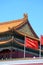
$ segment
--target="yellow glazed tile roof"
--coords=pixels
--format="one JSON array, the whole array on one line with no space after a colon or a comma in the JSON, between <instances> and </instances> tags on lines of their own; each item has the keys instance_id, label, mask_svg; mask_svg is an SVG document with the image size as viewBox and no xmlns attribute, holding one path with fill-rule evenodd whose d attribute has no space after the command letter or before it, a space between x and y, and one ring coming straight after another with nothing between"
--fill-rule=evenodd
<instances>
[{"instance_id":1,"label":"yellow glazed tile roof","mask_svg":"<svg viewBox=\"0 0 43 65\"><path fill-rule=\"evenodd\" d=\"M4 32L9 30L9 28L15 27L21 24L23 21L15 21L17 22L13 21L9 23L7 23L1 24L0 22L0 32Z\"/></svg>"},{"instance_id":2,"label":"yellow glazed tile roof","mask_svg":"<svg viewBox=\"0 0 43 65\"><path fill-rule=\"evenodd\" d=\"M24 15L24 18L17 20L10 21L2 23L0 23L0 33L8 31L9 29L10 27L10 29L14 27L15 28L23 23L27 20L27 15Z\"/></svg>"}]
</instances>

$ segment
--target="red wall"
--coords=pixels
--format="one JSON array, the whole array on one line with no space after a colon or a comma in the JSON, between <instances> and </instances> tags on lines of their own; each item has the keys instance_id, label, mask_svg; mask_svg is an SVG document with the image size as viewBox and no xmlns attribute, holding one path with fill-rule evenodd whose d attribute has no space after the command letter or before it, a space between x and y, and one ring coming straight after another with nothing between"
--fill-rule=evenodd
<instances>
[{"instance_id":1,"label":"red wall","mask_svg":"<svg viewBox=\"0 0 43 65\"><path fill-rule=\"evenodd\" d=\"M10 57L15 58L23 58L24 56L24 52L15 50L16 51L12 51L8 52L9 51L3 52L5 51L1 52L0 53L0 58L12 58ZM33 55L28 53L26 53L25 56L28 57L33 57Z\"/></svg>"}]
</instances>

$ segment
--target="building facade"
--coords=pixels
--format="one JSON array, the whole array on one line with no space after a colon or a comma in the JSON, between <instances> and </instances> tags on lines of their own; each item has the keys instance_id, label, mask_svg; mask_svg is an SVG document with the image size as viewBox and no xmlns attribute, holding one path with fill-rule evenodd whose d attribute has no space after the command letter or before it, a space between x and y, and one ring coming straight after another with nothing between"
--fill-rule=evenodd
<instances>
[{"instance_id":1,"label":"building facade","mask_svg":"<svg viewBox=\"0 0 43 65\"><path fill-rule=\"evenodd\" d=\"M38 49L34 49L30 47L25 47L25 57L35 57L33 56L38 57L39 57L40 47L39 48L40 44L39 37L37 36L30 24L28 18L27 14L24 14L24 17L22 19L10 21L2 23L0 23L0 59L4 58L3 59L9 58L7 59L12 58L24 58L24 49L25 41L25 37L27 37L33 40L36 40L38 43ZM41 51L41 55L43 56L43 51Z\"/></svg>"}]
</instances>

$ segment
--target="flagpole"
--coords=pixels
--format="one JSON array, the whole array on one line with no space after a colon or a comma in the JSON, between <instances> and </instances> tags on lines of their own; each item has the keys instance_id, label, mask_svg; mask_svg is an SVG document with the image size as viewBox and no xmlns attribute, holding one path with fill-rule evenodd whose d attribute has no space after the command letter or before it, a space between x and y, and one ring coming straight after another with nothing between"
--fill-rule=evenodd
<instances>
[{"instance_id":1,"label":"flagpole","mask_svg":"<svg viewBox=\"0 0 43 65\"><path fill-rule=\"evenodd\" d=\"M25 39L24 41L24 59L25 57ZM25 37L26 39L26 36Z\"/></svg>"}]
</instances>

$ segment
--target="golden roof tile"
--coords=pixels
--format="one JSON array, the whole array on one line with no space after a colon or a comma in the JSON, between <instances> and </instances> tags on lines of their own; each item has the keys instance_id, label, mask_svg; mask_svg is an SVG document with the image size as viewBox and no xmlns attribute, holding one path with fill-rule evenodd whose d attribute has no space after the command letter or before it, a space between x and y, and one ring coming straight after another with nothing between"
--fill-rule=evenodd
<instances>
[{"instance_id":1,"label":"golden roof tile","mask_svg":"<svg viewBox=\"0 0 43 65\"><path fill-rule=\"evenodd\" d=\"M0 33L8 31L10 27L12 30L13 26L15 28L20 26L18 25L20 25L26 21L24 20L28 20L27 19L26 15L24 15L24 18L17 20L10 21L2 23L0 23Z\"/></svg>"}]
</instances>

